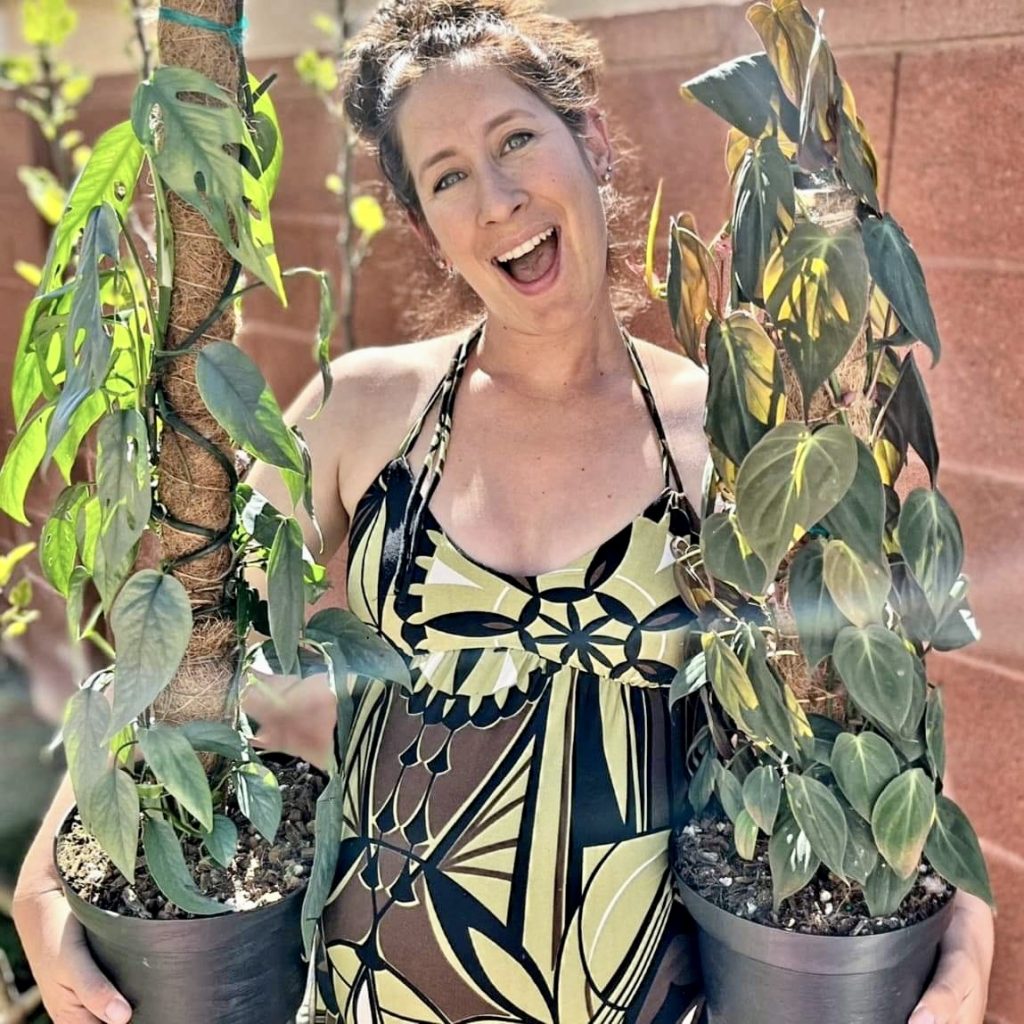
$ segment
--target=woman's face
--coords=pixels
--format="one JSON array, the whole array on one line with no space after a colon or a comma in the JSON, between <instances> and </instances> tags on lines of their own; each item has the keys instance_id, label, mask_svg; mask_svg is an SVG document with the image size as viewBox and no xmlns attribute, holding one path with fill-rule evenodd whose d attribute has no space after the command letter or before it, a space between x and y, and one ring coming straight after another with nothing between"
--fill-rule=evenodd
<instances>
[{"instance_id":1,"label":"woman's face","mask_svg":"<svg viewBox=\"0 0 1024 1024\"><path fill-rule=\"evenodd\" d=\"M590 112L582 148L566 124L537 95L513 81L504 71L486 66L434 67L408 89L399 106L396 123L402 150L421 204L427 230L409 218L426 245L436 248L482 299L489 313L505 323L518 324L526 331L566 329L599 300L607 301L607 225L597 183L611 160L603 119ZM557 239L556 269L543 288L530 293L520 288L493 259L554 225Z\"/></svg>"}]
</instances>

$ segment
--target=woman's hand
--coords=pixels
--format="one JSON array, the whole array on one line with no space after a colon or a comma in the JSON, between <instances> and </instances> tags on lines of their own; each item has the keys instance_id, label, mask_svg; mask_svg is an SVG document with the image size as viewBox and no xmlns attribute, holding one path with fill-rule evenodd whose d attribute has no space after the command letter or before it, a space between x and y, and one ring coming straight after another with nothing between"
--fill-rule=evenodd
<instances>
[{"instance_id":1,"label":"woman's hand","mask_svg":"<svg viewBox=\"0 0 1024 1024\"><path fill-rule=\"evenodd\" d=\"M322 675L303 679L281 676L268 676L248 688L243 695L243 709L260 723L253 742L261 749L284 752L305 759L318 768L326 769L333 761L333 738L337 712L335 699Z\"/></svg>"},{"instance_id":2,"label":"woman's hand","mask_svg":"<svg viewBox=\"0 0 1024 1024\"><path fill-rule=\"evenodd\" d=\"M933 980L910 1018L909 1024L983 1024L993 956L994 939L993 916L989 906L982 900L959 890L955 897L953 916L940 946L940 957Z\"/></svg>"},{"instance_id":3,"label":"woman's hand","mask_svg":"<svg viewBox=\"0 0 1024 1024\"><path fill-rule=\"evenodd\" d=\"M87 946L83 929L73 915L57 880L52 886L47 883L33 887L32 883L20 883L14 895L13 918L46 1010L54 1024L95 1024L100 1021L110 1024L124 1024L132 1018L129 1004L96 965Z\"/></svg>"}]
</instances>

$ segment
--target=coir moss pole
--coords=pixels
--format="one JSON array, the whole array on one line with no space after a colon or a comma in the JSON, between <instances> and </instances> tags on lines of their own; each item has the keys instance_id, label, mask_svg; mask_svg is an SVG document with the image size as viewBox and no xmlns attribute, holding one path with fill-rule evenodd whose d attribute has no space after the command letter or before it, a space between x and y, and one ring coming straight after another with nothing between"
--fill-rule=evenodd
<instances>
[{"instance_id":1,"label":"coir moss pole","mask_svg":"<svg viewBox=\"0 0 1024 1024\"><path fill-rule=\"evenodd\" d=\"M938 944L951 916L953 900L925 921L887 933L851 937L811 935L789 932L748 921L714 905L680 881L681 898L698 925L702 972L711 1024L791 1024L808 1021L817 1024L905 1024L931 977L937 958Z\"/></svg>"}]
</instances>

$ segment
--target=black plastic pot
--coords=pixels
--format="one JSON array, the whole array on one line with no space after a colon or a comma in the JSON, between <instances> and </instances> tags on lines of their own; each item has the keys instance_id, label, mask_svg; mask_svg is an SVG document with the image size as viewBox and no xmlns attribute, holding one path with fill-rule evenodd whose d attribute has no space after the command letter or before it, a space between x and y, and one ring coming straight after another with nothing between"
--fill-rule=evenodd
<instances>
[{"instance_id":1,"label":"black plastic pot","mask_svg":"<svg viewBox=\"0 0 1024 1024\"><path fill-rule=\"evenodd\" d=\"M684 904L697 923L703 980L711 1024L849 1024L904 1024L927 986L935 967L939 942L952 914L952 899L929 918L905 928L886 933L851 937L810 935L789 932L743 919L710 903L677 877L676 881Z\"/></svg>"},{"instance_id":2,"label":"black plastic pot","mask_svg":"<svg viewBox=\"0 0 1024 1024\"><path fill-rule=\"evenodd\" d=\"M82 925L93 957L133 1008L132 1024L176 1024L198 1022L205 1024L286 1024L293 1019L304 997L308 966L302 961L301 908L306 886L299 887L276 903L250 910L191 920L150 920L120 915L85 902L60 874L62 885L74 915ZM54 838L55 864L57 841L74 814L74 808L64 818Z\"/></svg>"}]
</instances>

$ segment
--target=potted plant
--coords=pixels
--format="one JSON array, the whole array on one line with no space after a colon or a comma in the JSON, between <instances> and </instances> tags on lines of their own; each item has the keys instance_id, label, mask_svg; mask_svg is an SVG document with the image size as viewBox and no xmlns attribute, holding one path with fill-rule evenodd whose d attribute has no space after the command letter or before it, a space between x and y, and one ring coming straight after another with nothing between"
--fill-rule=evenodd
<instances>
[{"instance_id":1,"label":"potted plant","mask_svg":"<svg viewBox=\"0 0 1024 1024\"><path fill-rule=\"evenodd\" d=\"M765 47L683 83L682 96L708 106L730 123L727 152L733 199L731 214L711 246L703 244L690 213L670 219L667 281L653 272L653 243L661 201L656 197L648 244L648 286L668 304L674 333L690 358L709 373L705 428L710 454L700 536L675 539L677 581L695 619L672 699L698 711L686 735L693 817L676 835L675 871L681 897L698 924L710 1018L717 1021L905 1022L928 981L956 886L993 902L979 842L963 811L944 793L943 693L926 678L927 652L961 647L979 637L967 602L961 527L938 486L938 448L913 346L923 344L937 363L941 348L920 263L907 237L877 196L877 160L821 29L799 2L753 3L746 15ZM901 495L895 485L912 448L927 469L930 484Z\"/></svg>"},{"instance_id":2,"label":"potted plant","mask_svg":"<svg viewBox=\"0 0 1024 1024\"><path fill-rule=\"evenodd\" d=\"M240 47L241 8L232 1L211 20L208 3L161 8L161 65L136 88L130 118L102 135L70 191L20 334L11 387L18 431L0 468L0 509L25 524L24 495L33 476L55 461L67 484L41 531L40 560L45 577L66 598L70 632L105 647L113 663L86 679L68 703L61 732L76 803L54 836L54 858L69 901L99 962L133 1005L138 1024L183 1020L284 1024L301 1002L315 927L332 880L341 828L341 763L354 695L366 677L408 682L407 667L397 652L345 610L325 607L305 622L305 606L326 591L325 573L306 547L298 521L239 479L255 458L280 468L294 505L301 500L315 528L309 459L298 427L287 426L260 369L232 342L235 306L247 291L266 284L285 303L283 277L308 272L321 284L321 318L315 351L329 395L328 344L335 316L325 273L301 267L281 273L274 251L269 205L281 164L281 137L267 86L247 75ZM323 674L340 701L334 762L325 777L297 759L260 754L240 701L261 670ZM126 222L143 166L149 170L156 210L154 264L147 265ZM197 25L213 40L198 55L235 78L231 88L180 62ZM96 479L72 482L69 470L83 438L96 427ZM244 578L249 565L266 571L266 600ZM100 597L83 628L85 592L90 581ZM246 647L252 627L269 639ZM256 280L236 288L243 267Z\"/></svg>"}]
</instances>

